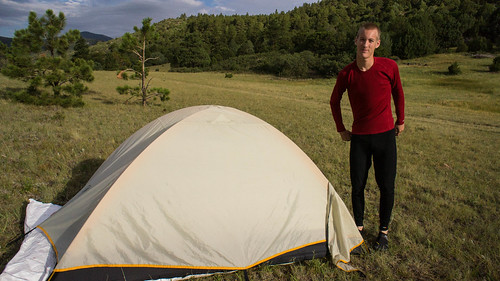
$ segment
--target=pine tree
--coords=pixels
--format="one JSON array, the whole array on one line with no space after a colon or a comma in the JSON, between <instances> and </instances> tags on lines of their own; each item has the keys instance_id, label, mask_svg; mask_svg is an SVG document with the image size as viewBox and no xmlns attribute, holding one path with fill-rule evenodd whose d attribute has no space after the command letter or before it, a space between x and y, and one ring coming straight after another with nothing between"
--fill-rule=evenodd
<instances>
[{"instance_id":1,"label":"pine tree","mask_svg":"<svg viewBox=\"0 0 500 281\"><path fill-rule=\"evenodd\" d=\"M135 72L141 79L140 87L131 87L129 86L117 87L117 91L121 94L130 94L132 97L139 96L143 106L147 106L147 101L152 98L160 97L161 101L165 101L169 99L168 95L171 92L167 89L161 88L149 88L149 86L151 79L146 83L148 72L146 68L146 64L148 61L158 59L154 57L147 57L146 48L148 40L157 35L154 26L151 24L152 18L144 18L142 22L142 26L139 30L138 26L134 26L134 35L127 33L123 36L122 48L135 54L138 59L139 69L127 69Z\"/></svg>"},{"instance_id":2,"label":"pine tree","mask_svg":"<svg viewBox=\"0 0 500 281\"><path fill-rule=\"evenodd\" d=\"M73 59L80 58L87 60L90 58L90 51L88 42L82 37L80 36L76 41L74 48L74 50Z\"/></svg>"},{"instance_id":3,"label":"pine tree","mask_svg":"<svg viewBox=\"0 0 500 281\"><path fill-rule=\"evenodd\" d=\"M29 13L29 23L26 29L17 30L11 46L8 51L7 58L7 65L2 69L2 73L6 76L28 82L29 86L26 92L32 102L43 104L60 103L61 99L66 99L63 103L67 105L70 98L76 98L78 105L82 105L81 94L89 89L81 82L88 81L93 81L92 68L92 63L80 58L73 60L69 58L69 51L70 47L80 35L79 30L70 30L66 33L61 35L66 23L65 15L61 12L57 17L50 9L39 19L34 11ZM53 98L43 95L43 87L52 87Z\"/></svg>"}]
</instances>

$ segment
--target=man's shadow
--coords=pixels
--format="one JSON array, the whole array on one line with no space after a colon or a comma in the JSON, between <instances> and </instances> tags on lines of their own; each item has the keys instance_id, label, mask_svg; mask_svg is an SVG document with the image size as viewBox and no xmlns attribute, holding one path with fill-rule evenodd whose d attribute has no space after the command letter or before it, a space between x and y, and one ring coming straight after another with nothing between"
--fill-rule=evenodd
<instances>
[{"instance_id":1,"label":"man's shadow","mask_svg":"<svg viewBox=\"0 0 500 281\"><path fill-rule=\"evenodd\" d=\"M52 203L60 205L64 205L68 201L82 189L105 160L101 159L87 159L76 165L72 170L72 174L71 178L67 183L64 189L60 192L58 194ZM16 255L19 250L24 237L24 220L21 220L19 226L19 231L20 235L9 242L6 246L6 250L2 256L2 261L0 264L0 273L4 270L5 265ZM26 208L28 203L27 201L22 204L20 212L22 218L26 218Z\"/></svg>"},{"instance_id":2,"label":"man's shadow","mask_svg":"<svg viewBox=\"0 0 500 281\"><path fill-rule=\"evenodd\" d=\"M67 183L64 189L60 192L58 194L52 203L60 205L63 205L67 202L79 192L86 184L101 165L105 161L102 159L87 159L77 164L72 170L72 177Z\"/></svg>"}]
</instances>

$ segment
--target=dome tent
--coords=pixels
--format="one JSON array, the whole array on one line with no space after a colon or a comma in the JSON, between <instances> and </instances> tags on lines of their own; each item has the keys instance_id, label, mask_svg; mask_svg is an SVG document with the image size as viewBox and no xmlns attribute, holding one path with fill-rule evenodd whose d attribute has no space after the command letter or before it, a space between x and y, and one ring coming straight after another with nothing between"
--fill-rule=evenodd
<instances>
[{"instance_id":1,"label":"dome tent","mask_svg":"<svg viewBox=\"0 0 500 281\"><path fill-rule=\"evenodd\" d=\"M336 266L345 268L350 258L350 252L363 242L352 218L332 186L317 167L298 146L269 124L254 116L232 108L217 106L196 106L175 111L157 119L136 132L117 148L100 167L81 191L54 214L39 226L53 246L58 261L50 280L137 280L182 277L194 275L247 269L263 263L277 264L325 256L330 253Z\"/></svg>"}]
</instances>

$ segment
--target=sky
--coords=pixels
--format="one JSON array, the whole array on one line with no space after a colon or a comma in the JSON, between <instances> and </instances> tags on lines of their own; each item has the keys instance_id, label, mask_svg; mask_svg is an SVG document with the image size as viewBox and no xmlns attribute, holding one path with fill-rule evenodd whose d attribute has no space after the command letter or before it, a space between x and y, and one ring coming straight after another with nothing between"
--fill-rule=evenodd
<instances>
[{"instance_id":1,"label":"sky","mask_svg":"<svg viewBox=\"0 0 500 281\"><path fill-rule=\"evenodd\" d=\"M142 19L149 17L153 19L153 23L169 18L176 18L183 14L189 15L205 14L244 15L269 14L282 11L287 12L306 3L313 3L319 0L183 0L109 0L105 1L89 0L22 0L18 1L0 0L0 36L13 37L15 30L27 28L29 11L35 11L40 18L47 9L51 9L57 14L62 11L66 17L66 29L76 29L106 35L114 38L122 36L126 32L133 32L133 26L142 26Z\"/></svg>"}]
</instances>

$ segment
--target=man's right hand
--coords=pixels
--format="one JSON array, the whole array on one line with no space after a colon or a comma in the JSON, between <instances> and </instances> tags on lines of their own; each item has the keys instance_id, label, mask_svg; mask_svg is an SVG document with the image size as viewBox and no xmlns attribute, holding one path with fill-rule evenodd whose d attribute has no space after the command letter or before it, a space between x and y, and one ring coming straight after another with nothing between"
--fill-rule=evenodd
<instances>
[{"instance_id":1,"label":"man's right hand","mask_svg":"<svg viewBox=\"0 0 500 281\"><path fill-rule=\"evenodd\" d=\"M346 130L342 132L339 132L340 135L342 140L345 141L350 141L351 139L351 131Z\"/></svg>"}]
</instances>

